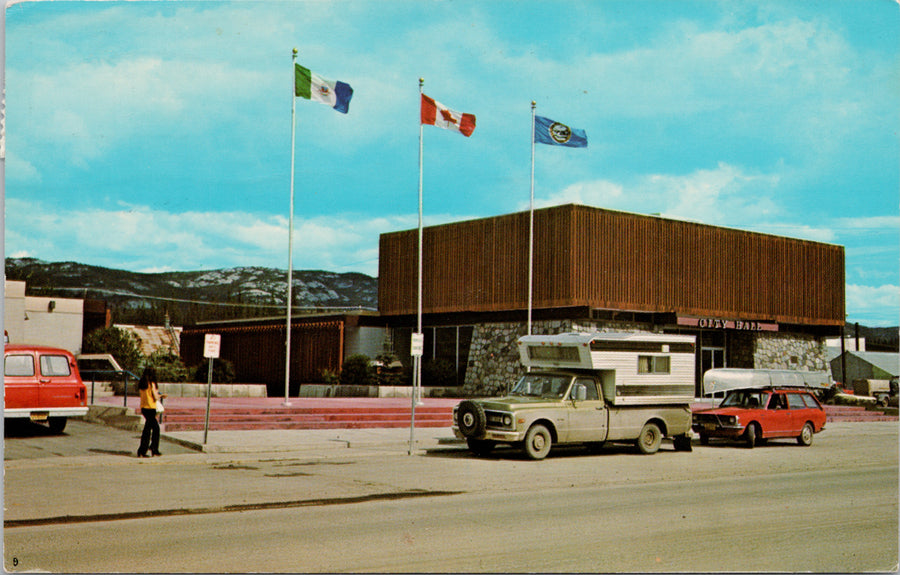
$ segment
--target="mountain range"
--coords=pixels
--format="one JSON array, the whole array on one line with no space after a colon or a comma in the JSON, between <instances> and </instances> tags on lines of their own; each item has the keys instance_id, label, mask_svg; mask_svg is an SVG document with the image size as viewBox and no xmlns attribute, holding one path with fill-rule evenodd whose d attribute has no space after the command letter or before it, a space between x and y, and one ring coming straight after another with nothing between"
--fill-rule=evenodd
<instances>
[{"instance_id":1,"label":"mountain range","mask_svg":"<svg viewBox=\"0 0 900 575\"><path fill-rule=\"evenodd\" d=\"M173 321L184 324L201 319L269 316L283 314L286 300L287 270L259 267L246 267L201 271L142 273L111 269L72 262L47 262L32 258L6 258L5 263L6 279L26 281L26 294L103 300L111 307L116 322L154 323L168 313ZM342 273L308 270L295 270L292 274L292 297L294 306L315 311L342 309L377 309L377 279L360 273Z\"/></svg>"}]
</instances>

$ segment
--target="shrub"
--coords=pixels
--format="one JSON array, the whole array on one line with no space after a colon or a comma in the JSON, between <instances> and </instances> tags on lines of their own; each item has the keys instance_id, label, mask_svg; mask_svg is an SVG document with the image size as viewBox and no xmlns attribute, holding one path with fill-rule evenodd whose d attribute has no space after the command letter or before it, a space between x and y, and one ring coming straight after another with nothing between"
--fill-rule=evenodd
<instances>
[{"instance_id":1,"label":"shrub","mask_svg":"<svg viewBox=\"0 0 900 575\"><path fill-rule=\"evenodd\" d=\"M233 363L225 359L213 359L213 366L212 383L232 383L235 379L235 372ZM192 368L192 381L197 382L204 383L208 382L209 363L208 359Z\"/></svg>"},{"instance_id":2,"label":"shrub","mask_svg":"<svg viewBox=\"0 0 900 575\"><path fill-rule=\"evenodd\" d=\"M397 360L396 356L389 354L381 354L375 358L381 365L376 372L375 377L377 385L392 386L400 386L407 385L410 383L405 381L404 366Z\"/></svg>"},{"instance_id":3,"label":"shrub","mask_svg":"<svg viewBox=\"0 0 900 575\"><path fill-rule=\"evenodd\" d=\"M320 375L322 382L328 385L334 385L340 383L340 374L332 370L326 368L320 371Z\"/></svg>"},{"instance_id":4,"label":"shrub","mask_svg":"<svg viewBox=\"0 0 900 575\"><path fill-rule=\"evenodd\" d=\"M157 373L157 377L160 382L183 382L188 380L190 375L188 368L185 366L181 358L173 353L170 348L160 348L155 351L147 358L146 367L153 367Z\"/></svg>"},{"instance_id":5,"label":"shrub","mask_svg":"<svg viewBox=\"0 0 900 575\"><path fill-rule=\"evenodd\" d=\"M340 377L340 383L347 385L371 385L375 383L375 371L370 364L370 360L365 354L355 354L350 356L344 361Z\"/></svg>"},{"instance_id":6,"label":"shrub","mask_svg":"<svg viewBox=\"0 0 900 575\"><path fill-rule=\"evenodd\" d=\"M448 360L438 358L424 361L422 365L422 386L439 387L451 387L456 385L457 374L454 365Z\"/></svg>"},{"instance_id":7,"label":"shrub","mask_svg":"<svg viewBox=\"0 0 900 575\"><path fill-rule=\"evenodd\" d=\"M138 376L145 357L140 353L139 342L136 336L130 332L112 326L95 330L85 337L82 348L82 353L106 353L111 354L122 368Z\"/></svg>"}]
</instances>

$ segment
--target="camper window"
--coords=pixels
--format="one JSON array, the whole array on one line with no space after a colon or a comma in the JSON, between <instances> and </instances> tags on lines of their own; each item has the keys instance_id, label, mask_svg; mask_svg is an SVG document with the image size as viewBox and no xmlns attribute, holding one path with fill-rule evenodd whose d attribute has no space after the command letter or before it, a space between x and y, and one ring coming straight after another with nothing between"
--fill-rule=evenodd
<instances>
[{"instance_id":1,"label":"camper window","mask_svg":"<svg viewBox=\"0 0 900 575\"><path fill-rule=\"evenodd\" d=\"M670 373L670 356L638 356L638 373L644 374L657 373Z\"/></svg>"}]
</instances>

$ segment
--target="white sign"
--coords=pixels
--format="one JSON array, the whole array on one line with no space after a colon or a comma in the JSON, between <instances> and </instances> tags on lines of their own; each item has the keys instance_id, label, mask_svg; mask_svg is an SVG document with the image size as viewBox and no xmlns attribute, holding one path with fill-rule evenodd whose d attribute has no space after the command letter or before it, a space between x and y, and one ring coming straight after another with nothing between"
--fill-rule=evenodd
<instances>
[{"instance_id":1,"label":"white sign","mask_svg":"<svg viewBox=\"0 0 900 575\"><path fill-rule=\"evenodd\" d=\"M412 333L411 344L411 356L416 357L422 357L424 350L424 333Z\"/></svg>"},{"instance_id":2,"label":"white sign","mask_svg":"<svg viewBox=\"0 0 900 575\"><path fill-rule=\"evenodd\" d=\"M204 358L219 358L221 339L221 334L205 334L204 349Z\"/></svg>"}]
</instances>

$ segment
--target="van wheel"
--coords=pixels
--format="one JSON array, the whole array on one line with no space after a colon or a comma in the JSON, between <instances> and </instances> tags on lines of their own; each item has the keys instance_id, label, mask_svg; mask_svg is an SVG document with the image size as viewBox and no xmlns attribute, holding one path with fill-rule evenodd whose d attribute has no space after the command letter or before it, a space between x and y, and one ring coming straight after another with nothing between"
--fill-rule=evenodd
<instances>
[{"instance_id":1,"label":"van wheel","mask_svg":"<svg viewBox=\"0 0 900 575\"><path fill-rule=\"evenodd\" d=\"M67 417L48 417L48 424L51 431L55 433L62 433L66 426L67 421Z\"/></svg>"},{"instance_id":2,"label":"van wheel","mask_svg":"<svg viewBox=\"0 0 900 575\"><path fill-rule=\"evenodd\" d=\"M797 438L797 443L804 446L808 446L812 444L813 440L814 431L812 425L808 421L802 429L800 434Z\"/></svg>"},{"instance_id":3,"label":"van wheel","mask_svg":"<svg viewBox=\"0 0 900 575\"><path fill-rule=\"evenodd\" d=\"M657 452L660 446L662 438L662 434L658 426L653 423L646 423L643 428L636 442L636 446L641 454L649 455Z\"/></svg>"},{"instance_id":4,"label":"van wheel","mask_svg":"<svg viewBox=\"0 0 900 575\"><path fill-rule=\"evenodd\" d=\"M754 448L758 443L758 439L761 439L761 434L757 423L750 423L747 427L745 431L745 438L748 448Z\"/></svg>"},{"instance_id":5,"label":"van wheel","mask_svg":"<svg viewBox=\"0 0 900 575\"><path fill-rule=\"evenodd\" d=\"M544 425L536 424L529 429L524 440L524 447L526 452L531 459L538 460L545 458L551 449L552 439L550 432Z\"/></svg>"}]
</instances>

